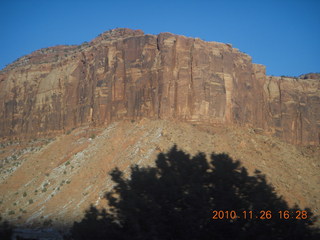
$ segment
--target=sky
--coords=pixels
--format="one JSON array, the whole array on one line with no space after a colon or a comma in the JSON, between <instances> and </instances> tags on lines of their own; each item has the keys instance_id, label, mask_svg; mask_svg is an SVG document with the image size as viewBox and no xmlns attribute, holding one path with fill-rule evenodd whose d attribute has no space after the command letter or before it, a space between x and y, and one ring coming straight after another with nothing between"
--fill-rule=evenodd
<instances>
[{"instance_id":1,"label":"sky","mask_svg":"<svg viewBox=\"0 0 320 240\"><path fill-rule=\"evenodd\" d=\"M58 45L68 45L79 44L93 39L101 33L118 27L123 28L140 29L149 34L158 34L162 32L169 32L190 37L197 37L206 41L214 41L232 44L236 48L248 54L253 58L253 62L266 65L268 75L283 76L298 76L305 73L314 72L320 72L320 0L201 0L167 1L151 0L147 1L131 0L88 0L0 0L0 70L21 56L31 53L38 49Z\"/></svg>"}]
</instances>

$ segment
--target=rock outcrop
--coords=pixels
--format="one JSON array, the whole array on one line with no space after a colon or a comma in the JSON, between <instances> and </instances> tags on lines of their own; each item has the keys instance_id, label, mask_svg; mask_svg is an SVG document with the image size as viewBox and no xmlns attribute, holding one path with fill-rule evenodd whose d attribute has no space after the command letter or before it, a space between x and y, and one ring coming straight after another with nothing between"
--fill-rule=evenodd
<instances>
[{"instance_id":1,"label":"rock outcrop","mask_svg":"<svg viewBox=\"0 0 320 240\"><path fill-rule=\"evenodd\" d=\"M265 76L265 66L252 63L251 57L228 44L209 42L163 32L158 35L148 35L139 30L115 29L102 34L90 42L77 46L58 46L39 50L21 58L8 66L0 72L0 136L18 136L33 137L37 135L60 133L81 125L88 124L96 125L107 124L117 120L146 118L157 119L172 119L193 122L197 124L232 124L258 128L294 144L320 144L320 79L309 79Z\"/></svg>"}]
</instances>

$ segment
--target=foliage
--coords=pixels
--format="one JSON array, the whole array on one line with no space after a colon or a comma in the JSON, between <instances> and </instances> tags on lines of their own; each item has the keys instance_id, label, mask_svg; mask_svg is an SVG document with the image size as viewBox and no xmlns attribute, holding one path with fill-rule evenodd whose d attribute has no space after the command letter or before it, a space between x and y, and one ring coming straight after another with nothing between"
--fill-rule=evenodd
<instances>
[{"instance_id":1,"label":"foliage","mask_svg":"<svg viewBox=\"0 0 320 240\"><path fill-rule=\"evenodd\" d=\"M156 167L140 167L136 165L131 167L131 174L130 178L125 178L123 172L115 168L111 173L112 180L116 183L112 191L105 194L109 204L108 209L99 210L92 206L86 212L84 219L80 222L75 222L71 231L73 239L130 239L134 240L147 239L199 239L203 240L210 239L310 239L319 237L319 230L310 228L315 220L309 209L307 219L280 219L277 211L295 211L299 208L289 208L286 202L276 194L272 186L267 183L264 175L257 170L253 176L249 176L247 170L241 166L239 161L235 161L225 154L212 154L209 163L204 154L200 153L192 158L183 152L174 147L167 153L158 155L156 162ZM214 210L230 211L235 210L240 216L243 211L252 211L257 217L261 210L272 212L270 219L261 219L257 218L247 219L242 218L232 219L226 217L219 219L212 219Z\"/></svg>"},{"instance_id":2,"label":"foliage","mask_svg":"<svg viewBox=\"0 0 320 240\"><path fill-rule=\"evenodd\" d=\"M10 210L8 213L8 215L14 215L15 213L15 211L14 210Z\"/></svg>"},{"instance_id":3,"label":"foliage","mask_svg":"<svg viewBox=\"0 0 320 240\"><path fill-rule=\"evenodd\" d=\"M12 227L8 222L4 221L5 222L1 223L0 228L0 239L3 240L10 240L11 238L12 231Z\"/></svg>"}]
</instances>

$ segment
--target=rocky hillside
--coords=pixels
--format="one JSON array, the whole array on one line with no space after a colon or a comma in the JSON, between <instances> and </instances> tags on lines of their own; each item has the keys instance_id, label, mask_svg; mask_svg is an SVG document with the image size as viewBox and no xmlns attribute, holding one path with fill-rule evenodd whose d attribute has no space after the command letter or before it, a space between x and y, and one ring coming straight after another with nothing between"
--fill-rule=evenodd
<instances>
[{"instance_id":1,"label":"rocky hillside","mask_svg":"<svg viewBox=\"0 0 320 240\"><path fill-rule=\"evenodd\" d=\"M156 35L144 34L141 30L115 29L102 34L90 42L77 46L58 46L39 50L21 58L8 66L0 72L0 136L17 138L56 135L84 125L99 126L126 119L138 120L145 117L151 119L172 119L200 124L217 124L253 127L267 134L279 137L289 143L320 145L320 81L312 75L305 75L301 78L275 77L266 76L264 66L252 63L251 57L234 48L229 44L209 42L168 33Z\"/></svg>"},{"instance_id":2,"label":"rocky hillside","mask_svg":"<svg viewBox=\"0 0 320 240\"><path fill-rule=\"evenodd\" d=\"M86 209L92 204L96 206L107 206L103 195L114 185L107 174L116 166L128 173L130 164L153 165L158 153L167 151L176 143L181 150L193 155L200 151L206 153L208 157L213 151L217 153L225 152L229 154L235 159L239 159L252 175L256 168L266 175L268 182L274 186L276 190L291 206L298 204L301 208L310 207L314 215L320 215L319 173L320 169L319 155L320 151L319 147L299 147L283 142L279 139L258 134L251 128L216 126L200 126L174 121L143 119L135 122L127 121L114 122L106 128L93 128L83 126L49 141L5 142L1 144L1 157L9 160L0 167L0 212L3 218L17 224L36 226L51 225L58 227L60 225L67 226L77 220L81 219Z\"/></svg>"}]
</instances>

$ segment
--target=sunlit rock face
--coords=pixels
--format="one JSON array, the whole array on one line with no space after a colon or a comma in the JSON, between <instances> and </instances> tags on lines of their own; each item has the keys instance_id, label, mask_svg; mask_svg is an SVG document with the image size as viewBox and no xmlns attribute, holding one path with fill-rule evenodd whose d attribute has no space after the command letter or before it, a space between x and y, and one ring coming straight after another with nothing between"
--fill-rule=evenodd
<instances>
[{"instance_id":1,"label":"sunlit rock face","mask_svg":"<svg viewBox=\"0 0 320 240\"><path fill-rule=\"evenodd\" d=\"M120 120L148 118L155 119L169 119L192 122L196 124L216 124L241 125L255 128L279 137L284 140L296 144L320 144L320 79L311 75L304 75L300 78L276 77L265 76L265 66L252 63L251 57L228 44L209 42L163 32L158 35L148 35L139 30L115 29L102 34L90 42L77 46L59 46L38 50L15 61L0 72L0 136L29 137L40 135L54 135L85 124L100 125Z\"/></svg>"}]
</instances>

